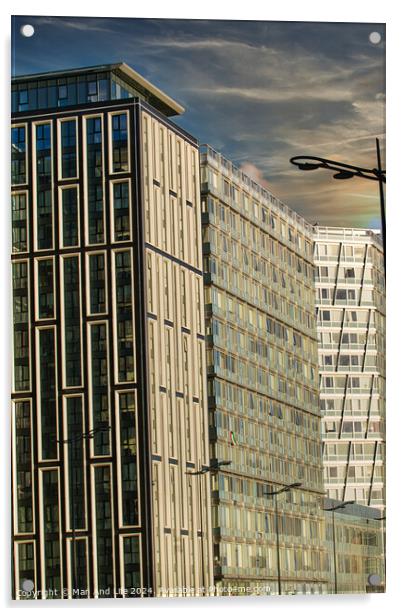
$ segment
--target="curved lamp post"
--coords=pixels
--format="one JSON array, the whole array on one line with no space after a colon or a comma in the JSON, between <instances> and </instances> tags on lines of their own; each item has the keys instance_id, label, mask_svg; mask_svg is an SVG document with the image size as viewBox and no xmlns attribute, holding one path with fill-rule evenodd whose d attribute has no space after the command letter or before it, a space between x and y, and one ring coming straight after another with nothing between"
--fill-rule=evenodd
<instances>
[{"instance_id":1,"label":"curved lamp post","mask_svg":"<svg viewBox=\"0 0 402 616\"><path fill-rule=\"evenodd\" d=\"M341 162L314 156L294 156L289 161L303 171L310 171L322 168L337 172L333 175L334 179L344 180L357 177L378 182L379 188L381 215L381 224L382 238L384 257L384 272L386 263L386 220L385 209L384 188L383 186L386 182L386 170L382 169L379 140L377 137L376 140L377 168L369 169L348 164Z\"/></svg>"},{"instance_id":2,"label":"curved lamp post","mask_svg":"<svg viewBox=\"0 0 402 616\"><path fill-rule=\"evenodd\" d=\"M274 501L275 511L275 523L276 537L277 559L277 568L278 590L278 594L281 595L282 594L281 581L281 574L280 555L279 532L278 508L277 497L280 493L288 492L292 489L301 487L303 485L300 483L293 483L282 488L278 490L270 492L264 492L264 495L268 497L273 497Z\"/></svg>"},{"instance_id":3,"label":"curved lamp post","mask_svg":"<svg viewBox=\"0 0 402 616\"><path fill-rule=\"evenodd\" d=\"M334 573L334 592L336 595L338 590L337 581L337 568L336 545L335 521L334 515L336 511L340 509L344 509L347 505L356 503L354 500L345 501L339 504L332 507L323 508L324 511L332 511L332 524L333 546L333 551Z\"/></svg>"}]
</instances>

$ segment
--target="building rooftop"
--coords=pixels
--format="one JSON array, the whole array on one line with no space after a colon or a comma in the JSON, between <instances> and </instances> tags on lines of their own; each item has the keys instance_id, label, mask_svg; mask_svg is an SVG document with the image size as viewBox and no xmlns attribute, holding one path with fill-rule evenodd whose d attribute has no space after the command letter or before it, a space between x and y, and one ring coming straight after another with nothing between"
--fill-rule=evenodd
<instances>
[{"instance_id":1,"label":"building rooftop","mask_svg":"<svg viewBox=\"0 0 402 616\"><path fill-rule=\"evenodd\" d=\"M101 101L138 97L144 100L167 116L178 115L184 113L184 107L146 79L124 62L25 75L12 77L12 111L17 112L75 105Z\"/></svg>"}]
</instances>

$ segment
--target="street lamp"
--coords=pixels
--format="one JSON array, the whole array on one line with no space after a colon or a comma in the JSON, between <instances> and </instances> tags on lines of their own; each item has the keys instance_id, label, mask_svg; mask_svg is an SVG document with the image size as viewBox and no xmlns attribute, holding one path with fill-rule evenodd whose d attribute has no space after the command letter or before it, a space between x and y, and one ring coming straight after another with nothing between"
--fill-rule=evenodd
<instances>
[{"instance_id":1,"label":"street lamp","mask_svg":"<svg viewBox=\"0 0 402 616\"><path fill-rule=\"evenodd\" d=\"M285 492L289 492L291 489L301 487L303 483L292 483L292 484L285 486L278 490L270 492L264 492L264 496L273 497L275 509L275 521L276 537L277 559L277 568L278 590L278 594L282 595L281 580L280 552L279 535L279 529L278 510L277 495Z\"/></svg>"},{"instance_id":2,"label":"street lamp","mask_svg":"<svg viewBox=\"0 0 402 616\"><path fill-rule=\"evenodd\" d=\"M86 433L75 433L69 438L62 440L57 439L59 443L68 445L69 472L70 476L69 481L70 490L71 508L72 513L70 522L72 534L72 597L74 600L74 591L77 587L76 576L76 519L74 487L74 469L73 465L75 458L75 445L79 442L92 439L94 438L96 434L110 430L111 426L104 426L97 428L95 428Z\"/></svg>"},{"instance_id":3,"label":"street lamp","mask_svg":"<svg viewBox=\"0 0 402 616\"><path fill-rule=\"evenodd\" d=\"M185 474L193 476L200 476L204 475L209 472L214 473L218 472L219 468L230 465L232 461L223 461L213 460L209 466L202 466L201 462L199 462L199 470L195 471L186 471ZM199 505L200 517L201 539L201 556L202 578L202 586L203 592L205 595L205 570L204 547L203 521L202 514L202 483L203 482L199 481Z\"/></svg>"},{"instance_id":4,"label":"street lamp","mask_svg":"<svg viewBox=\"0 0 402 616\"><path fill-rule=\"evenodd\" d=\"M334 506L333 507L323 508L324 511L332 511L332 524L333 546L333 551L334 573L334 594L337 594L338 587L337 584L337 568L336 545L335 522L335 511L340 509L344 509L347 505L356 503L353 499L348 501L345 501Z\"/></svg>"},{"instance_id":5,"label":"street lamp","mask_svg":"<svg viewBox=\"0 0 402 616\"><path fill-rule=\"evenodd\" d=\"M381 225L384 260L384 273L386 264L386 218L385 209L384 188L383 186L386 182L386 170L382 169L379 140L377 137L376 140L377 168L369 169L352 165L315 156L296 156L291 158L290 162L295 165L301 170L306 171L310 171L322 168L331 170L337 172L332 176L336 179L343 180L358 177L378 182L379 188L381 215Z\"/></svg>"}]
</instances>

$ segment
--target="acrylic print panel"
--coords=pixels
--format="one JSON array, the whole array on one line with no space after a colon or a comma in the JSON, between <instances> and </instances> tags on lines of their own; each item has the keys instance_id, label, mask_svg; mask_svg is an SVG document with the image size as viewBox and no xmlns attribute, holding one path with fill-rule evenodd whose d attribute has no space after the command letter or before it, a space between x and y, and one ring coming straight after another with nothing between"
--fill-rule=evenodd
<instances>
[{"instance_id":1,"label":"acrylic print panel","mask_svg":"<svg viewBox=\"0 0 402 616\"><path fill-rule=\"evenodd\" d=\"M362 593L385 592L384 422L385 418L385 229L384 24L93 18L18 16L12 20L12 127L11 168L13 329L12 434L12 597L18 600L164 597Z\"/></svg>"}]
</instances>

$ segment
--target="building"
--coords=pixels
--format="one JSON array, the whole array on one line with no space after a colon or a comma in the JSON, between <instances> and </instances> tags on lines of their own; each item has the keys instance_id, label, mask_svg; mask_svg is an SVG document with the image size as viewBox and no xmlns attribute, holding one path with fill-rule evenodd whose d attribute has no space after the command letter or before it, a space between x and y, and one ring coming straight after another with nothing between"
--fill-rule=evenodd
<instances>
[{"instance_id":1,"label":"building","mask_svg":"<svg viewBox=\"0 0 402 616\"><path fill-rule=\"evenodd\" d=\"M206 313L208 400L211 458L225 463L212 478L212 515L215 583L222 594L286 594L327 592L328 560L321 502L323 493L316 325L314 299L313 227L210 147L204 146L201 155L201 174L204 274ZM268 494L295 483L302 485L276 496ZM276 521L279 532L279 563L277 556ZM275 497L277 502L278 519L275 514Z\"/></svg>"},{"instance_id":2,"label":"building","mask_svg":"<svg viewBox=\"0 0 402 616\"><path fill-rule=\"evenodd\" d=\"M314 226L317 320L319 342L320 396L323 417L322 422L324 472L324 485L330 498L341 500L353 500L362 505L383 509L385 504L384 479L385 447L385 286L381 238L377 233L366 229L329 228Z\"/></svg>"},{"instance_id":3,"label":"building","mask_svg":"<svg viewBox=\"0 0 402 616\"><path fill-rule=\"evenodd\" d=\"M326 542L328 551L329 579L328 592L333 593L350 594L378 592L385 592L385 523L378 508L368 507L356 504L350 504L344 507L338 507L341 503L327 497L324 501L326 533Z\"/></svg>"},{"instance_id":4,"label":"building","mask_svg":"<svg viewBox=\"0 0 402 616\"><path fill-rule=\"evenodd\" d=\"M185 109L123 63L111 65L16 77L12 85L12 260L14 344L12 399L13 453L13 546L14 596L18 598L59 598L63 596L100 597L199 594L212 582L212 555L209 474L189 475L209 468L205 364L198 142L169 119Z\"/></svg>"}]
</instances>

